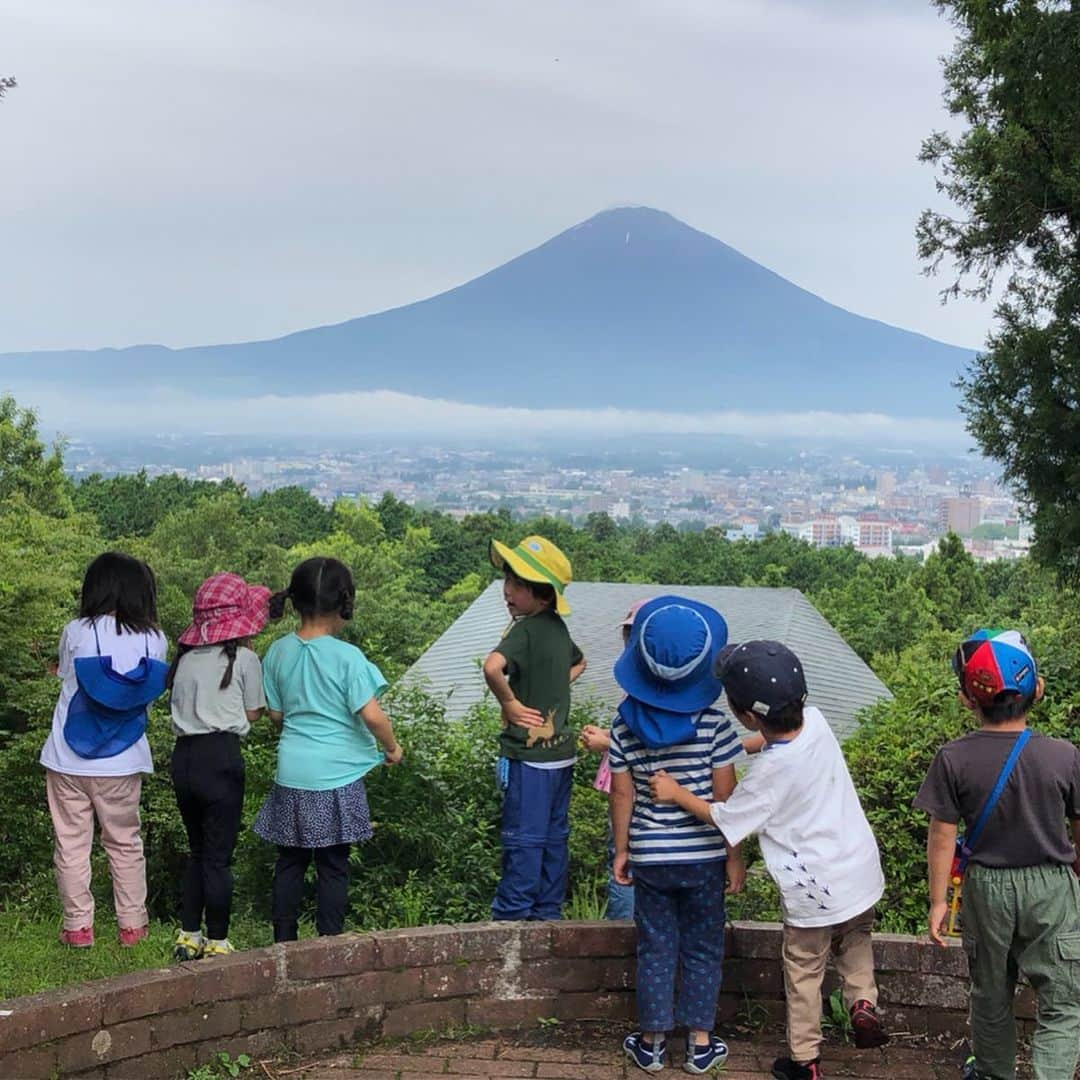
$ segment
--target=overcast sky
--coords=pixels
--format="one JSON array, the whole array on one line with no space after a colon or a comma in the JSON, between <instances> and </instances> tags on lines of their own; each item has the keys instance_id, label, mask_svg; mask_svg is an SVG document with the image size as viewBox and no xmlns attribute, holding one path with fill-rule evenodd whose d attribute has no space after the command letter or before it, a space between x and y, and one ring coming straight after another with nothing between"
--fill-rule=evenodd
<instances>
[{"instance_id":1,"label":"overcast sky","mask_svg":"<svg viewBox=\"0 0 1080 1080\"><path fill-rule=\"evenodd\" d=\"M270 337L411 302L483 272L601 209L628 203L656 206L722 239L795 282L851 310L962 345L977 346L988 329L990 309L971 302L940 307L936 283L920 276L912 233L919 210L935 199L932 172L915 161L921 138L945 123L938 58L951 47L952 28L923 0L184 0L4 0L0 7L0 70L21 83L0 105L0 246L5 274L0 296L0 351L158 342L174 346Z\"/></svg>"}]
</instances>

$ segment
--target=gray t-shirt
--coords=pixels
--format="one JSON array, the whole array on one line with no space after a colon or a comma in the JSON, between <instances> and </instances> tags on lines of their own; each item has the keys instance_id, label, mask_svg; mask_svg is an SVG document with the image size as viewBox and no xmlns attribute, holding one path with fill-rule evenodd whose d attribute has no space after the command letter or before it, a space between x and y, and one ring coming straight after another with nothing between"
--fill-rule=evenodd
<instances>
[{"instance_id":1,"label":"gray t-shirt","mask_svg":"<svg viewBox=\"0 0 1080 1080\"><path fill-rule=\"evenodd\" d=\"M1021 867L1048 864L1072 864L1076 856L1066 828L1065 818L1080 818L1080 750L1067 740L1046 737L1033 732L1020 756L976 844L970 862L990 867ZM913 805L949 825L963 820L967 829L972 828L989 796L1019 733L978 730L954 740L937 752Z\"/></svg>"},{"instance_id":2,"label":"gray t-shirt","mask_svg":"<svg viewBox=\"0 0 1080 1080\"><path fill-rule=\"evenodd\" d=\"M254 710L267 706L263 690L261 665L257 654L245 647L238 647L230 685L222 690L220 684L227 667L228 659L220 644L194 648L181 657L175 676L171 696L171 711L174 732L179 735L196 735L214 732L232 732L243 736L251 729L244 710Z\"/></svg>"}]
</instances>

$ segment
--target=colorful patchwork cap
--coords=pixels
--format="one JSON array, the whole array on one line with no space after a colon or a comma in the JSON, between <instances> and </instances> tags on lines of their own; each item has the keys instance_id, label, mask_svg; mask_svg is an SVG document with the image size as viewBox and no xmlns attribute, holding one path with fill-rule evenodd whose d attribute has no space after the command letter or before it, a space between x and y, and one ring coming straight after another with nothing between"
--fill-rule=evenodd
<instances>
[{"instance_id":1,"label":"colorful patchwork cap","mask_svg":"<svg viewBox=\"0 0 1080 1080\"><path fill-rule=\"evenodd\" d=\"M1038 678L1037 665L1023 636L1016 630L980 629L961 644L953 657L953 668L966 695L981 704L990 705L1002 694L1016 694L1026 698L1035 694Z\"/></svg>"}]
</instances>

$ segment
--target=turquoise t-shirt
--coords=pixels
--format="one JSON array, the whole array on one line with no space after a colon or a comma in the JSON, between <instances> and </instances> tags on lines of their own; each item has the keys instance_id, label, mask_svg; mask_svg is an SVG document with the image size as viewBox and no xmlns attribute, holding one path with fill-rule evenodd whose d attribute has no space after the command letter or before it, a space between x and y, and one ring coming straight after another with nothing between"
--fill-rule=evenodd
<instances>
[{"instance_id":1,"label":"turquoise t-shirt","mask_svg":"<svg viewBox=\"0 0 1080 1080\"><path fill-rule=\"evenodd\" d=\"M263 661L264 690L269 709L284 714L283 728L278 747L276 782L283 787L307 790L331 790L354 782L384 760L375 738L357 713L388 686L379 669L370 663L359 648L328 635L304 641L294 633L273 642Z\"/></svg>"}]
</instances>

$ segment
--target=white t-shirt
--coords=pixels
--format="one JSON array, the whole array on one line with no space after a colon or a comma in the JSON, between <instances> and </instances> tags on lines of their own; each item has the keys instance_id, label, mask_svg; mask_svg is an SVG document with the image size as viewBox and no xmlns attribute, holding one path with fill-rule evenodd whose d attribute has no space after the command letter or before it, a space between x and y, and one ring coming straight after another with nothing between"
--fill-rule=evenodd
<instances>
[{"instance_id":1,"label":"white t-shirt","mask_svg":"<svg viewBox=\"0 0 1080 1080\"><path fill-rule=\"evenodd\" d=\"M64 738L63 731L69 704L78 689L73 660L97 655L93 621L80 618L67 624L60 635L58 675L62 682L59 698L54 709L51 732L43 747L39 761L45 768L58 772L82 776L121 776L153 772L150 748L145 734L130 747L113 757L93 759L81 757L72 750ZM134 634L124 631L117 635L115 618L103 615L95 620L101 655L111 657L114 670L125 672L132 670L147 653L153 659L164 660L168 649L165 637L158 631Z\"/></svg>"},{"instance_id":2,"label":"white t-shirt","mask_svg":"<svg viewBox=\"0 0 1080 1080\"><path fill-rule=\"evenodd\" d=\"M842 923L872 907L883 895L884 881L876 841L860 804L838 742L818 708L807 707L801 732L789 742L768 744L726 802L711 804L712 820L732 846L757 832L766 866L779 887L784 923L798 927L818 927Z\"/></svg>"}]
</instances>

